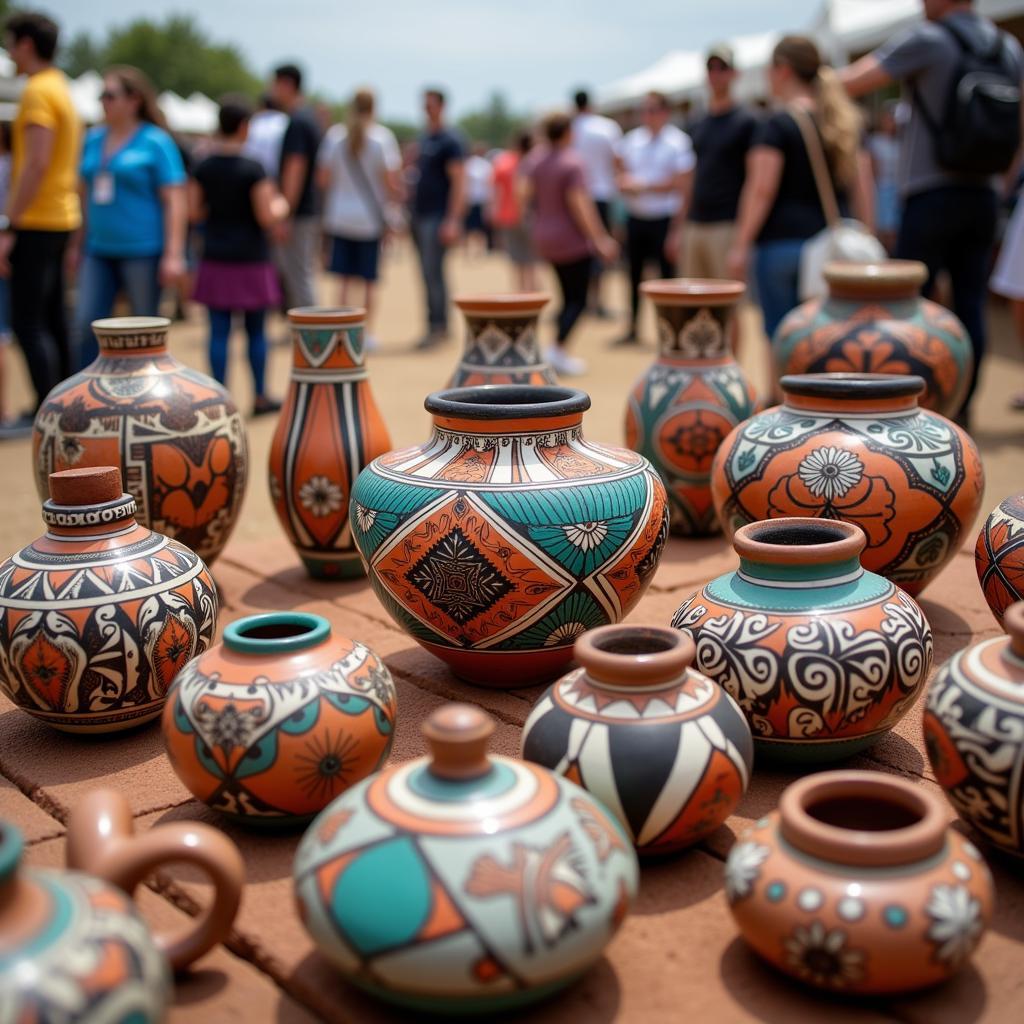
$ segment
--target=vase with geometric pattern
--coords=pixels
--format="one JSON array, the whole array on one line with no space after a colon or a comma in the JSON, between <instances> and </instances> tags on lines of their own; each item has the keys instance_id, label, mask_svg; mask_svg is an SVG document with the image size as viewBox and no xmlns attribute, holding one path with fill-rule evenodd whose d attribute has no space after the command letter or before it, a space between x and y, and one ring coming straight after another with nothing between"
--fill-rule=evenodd
<instances>
[{"instance_id":1,"label":"vase with geometric pattern","mask_svg":"<svg viewBox=\"0 0 1024 1024\"><path fill-rule=\"evenodd\" d=\"M1013 603L1024 599L1024 492L1008 497L997 506L988 517L979 534L975 549L976 570L986 602L998 622L1002 625L1005 611Z\"/></svg>"}]
</instances>

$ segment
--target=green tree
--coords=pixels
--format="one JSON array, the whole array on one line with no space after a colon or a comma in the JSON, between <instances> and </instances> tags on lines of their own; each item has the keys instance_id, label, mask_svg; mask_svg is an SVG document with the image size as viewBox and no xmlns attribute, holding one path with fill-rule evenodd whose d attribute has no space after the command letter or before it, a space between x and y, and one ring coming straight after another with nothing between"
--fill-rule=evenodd
<instances>
[{"instance_id":1,"label":"green tree","mask_svg":"<svg viewBox=\"0 0 1024 1024\"><path fill-rule=\"evenodd\" d=\"M103 49L88 32L78 32L66 45L61 45L58 51L57 62L70 77L76 78L89 70L100 70L105 62Z\"/></svg>"},{"instance_id":2,"label":"green tree","mask_svg":"<svg viewBox=\"0 0 1024 1024\"><path fill-rule=\"evenodd\" d=\"M393 132L399 144L402 145L408 142L413 141L419 136L420 130L414 123L405 121L396 121L390 120L383 123Z\"/></svg>"},{"instance_id":3,"label":"green tree","mask_svg":"<svg viewBox=\"0 0 1024 1024\"><path fill-rule=\"evenodd\" d=\"M503 94L497 91L492 95L483 109L468 113L459 119L458 127L472 142L483 142L494 147L506 145L511 135L526 126L527 118L523 115L511 111Z\"/></svg>"}]
</instances>

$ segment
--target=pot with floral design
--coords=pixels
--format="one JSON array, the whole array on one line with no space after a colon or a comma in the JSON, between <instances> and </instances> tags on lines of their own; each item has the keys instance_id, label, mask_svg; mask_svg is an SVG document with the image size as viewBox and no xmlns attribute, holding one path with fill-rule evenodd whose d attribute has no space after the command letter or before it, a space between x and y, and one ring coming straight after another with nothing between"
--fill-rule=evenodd
<instances>
[{"instance_id":1,"label":"pot with floral design","mask_svg":"<svg viewBox=\"0 0 1024 1024\"><path fill-rule=\"evenodd\" d=\"M1002 621L1008 635L980 641L955 654L939 669L929 688L924 719L925 748L935 776L961 817L1002 850L1024 857L1024 653L1024 601L1008 606Z\"/></svg>"},{"instance_id":2,"label":"pot with floral design","mask_svg":"<svg viewBox=\"0 0 1024 1024\"><path fill-rule=\"evenodd\" d=\"M816 773L792 783L783 793L777 810L760 820L733 845L725 866L725 886L730 909L745 941L771 965L802 981L831 992L871 995L912 991L944 981L966 963L992 917L995 892L990 872L974 845L948 824L942 801L922 786L894 776L862 770Z\"/></svg>"},{"instance_id":3,"label":"pot with floral design","mask_svg":"<svg viewBox=\"0 0 1024 1024\"><path fill-rule=\"evenodd\" d=\"M294 857L294 886L301 919L321 952L350 980L377 996L415 1010L482 1015L531 1003L560 989L594 964L626 916L637 891L639 872L635 853L613 816L583 789L537 765L487 754L493 721L477 707L453 703L434 711L422 726L431 755L388 768L342 794L310 825Z\"/></svg>"},{"instance_id":4,"label":"pot with floral design","mask_svg":"<svg viewBox=\"0 0 1024 1024\"><path fill-rule=\"evenodd\" d=\"M641 854L661 854L689 846L715 831L736 808L749 782L753 753L750 730L736 702L720 687L691 668L695 648L689 637L668 628L619 624L585 632L575 643L575 660L581 665L547 689L524 724L521 751L524 759L541 764L587 789L615 814Z\"/></svg>"},{"instance_id":5,"label":"pot with floral design","mask_svg":"<svg viewBox=\"0 0 1024 1024\"><path fill-rule=\"evenodd\" d=\"M168 319L157 317L123 317L98 320L91 325L99 343L100 355L91 365L59 384L47 395L36 414L33 432L33 453L36 484L41 500L47 499L49 474L65 469L104 466L119 466L125 488L134 498L138 523L186 545L209 565L220 554L238 518L247 479L248 449L241 415L226 389L211 378L178 362L167 350Z\"/></svg>"},{"instance_id":6,"label":"pot with floral design","mask_svg":"<svg viewBox=\"0 0 1024 1024\"><path fill-rule=\"evenodd\" d=\"M21 709L61 731L105 733L136 727L159 716L171 681L190 659L208 648L215 631L219 603L214 582L201 558L183 545L137 523L135 497L122 491L120 471L115 467L91 467L50 474L50 499L42 505L47 533L0 565L0 690Z\"/></svg>"},{"instance_id":7,"label":"pot with floral design","mask_svg":"<svg viewBox=\"0 0 1024 1024\"><path fill-rule=\"evenodd\" d=\"M365 309L303 307L288 311L294 346L290 385L271 444L269 463L269 486L276 513L287 536L311 576L323 579L351 578L362 575L363 570L349 523L349 500L356 477L369 461L391 448L389 435L373 396L364 362Z\"/></svg>"},{"instance_id":8,"label":"pot with floral design","mask_svg":"<svg viewBox=\"0 0 1024 1024\"><path fill-rule=\"evenodd\" d=\"M712 492L720 520L728 536L742 525L769 518L810 516L844 520L858 525L867 537L863 566L892 580L913 596L920 592L952 558L979 511L984 487L984 474L978 450L966 432L942 416L916 406L924 382L914 376L827 373L782 377L783 404L754 416L734 430L720 448L713 466Z\"/></svg>"},{"instance_id":9,"label":"pot with floral design","mask_svg":"<svg viewBox=\"0 0 1024 1024\"><path fill-rule=\"evenodd\" d=\"M875 263L832 262L824 270L829 296L809 300L790 312L779 325L771 345L778 375L832 372L911 374L921 377L925 385L920 405L950 418L958 414L971 378L974 361L972 345L966 328L955 315L938 303L922 298L919 291L929 275L923 262L905 260L891 260Z\"/></svg>"},{"instance_id":10,"label":"pot with floral design","mask_svg":"<svg viewBox=\"0 0 1024 1024\"><path fill-rule=\"evenodd\" d=\"M553 385L558 383L556 376L540 354L537 330L540 313L551 299L545 293L517 293L456 296L453 301L462 312L466 322L465 351L447 387L462 387L492 384Z\"/></svg>"},{"instance_id":11,"label":"pot with floral design","mask_svg":"<svg viewBox=\"0 0 1024 1024\"><path fill-rule=\"evenodd\" d=\"M685 536L715 533L719 528L711 496L711 464L716 451L731 429L754 413L758 403L754 389L732 355L729 338L736 305L746 289L740 281L683 279L644 282L640 290L655 303L660 354L635 385L626 408L626 444L646 457L661 476L669 496L672 533Z\"/></svg>"},{"instance_id":12,"label":"pot with floral design","mask_svg":"<svg viewBox=\"0 0 1024 1024\"><path fill-rule=\"evenodd\" d=\"M590 397L574 388L507 385L446 390L428 396L425 404L435 423L427 444L399 450L377 459L359 476L352 498L352 531L377 596L398 624L429 651L448 663L456 674L481 686L522 687L554 677L571 658L576 637L587 629L621 620L639 600L658 564L669 526L664 486L645 459L631 451L589 442L583 436L582 419Z\"/></svg>"},{"instance_id":13,"label":"pot with floral design","mask_svg":"<svg viewBox=\"0 0 1024 1024\"><path fill-rule=\"evenodd\" d=\"M383 765L392 745L398 698L389 672L375 654L360 643L333 635L327 618L303 612L281 612L244 617L226 626L222 642L187 664L174 681L163 715L164 740L173 769L196 798L245 825L291 826L306 823L337 795Z\"/></svg>"},{"instance_id":14,"label":"pot with floral design","mask_svg":"<svg viewBox=\"0 0 1024 1024\"><path fill-rule=\"evenodd\" d=\"M975 550L976 569L985 599L998 622L1002 625L1005 611L1013 603L1024 599L1024 492L1006 498L988 517L979 534Z\"/></svg>"},{"instance_id":15,"label":"pot with floral design","mask_svg":"<svg viewBox=\"0 0 1024 1024\"><path fill-rule=\"evenodd\" d=\"M917 603L893 583L864 569L859 558L866 542L862 531L851 523L809 518L786 518L745 526L735 533L734 546L741 562L738 570L716 578L686 600L676 612L671 625L688 633L696 643L695 667L728 691L747 716L758 754L794 761L828 761L848 756L879 741L912 706L929 673L933 655L932 632Z\"/></svg>"}]
</instances>

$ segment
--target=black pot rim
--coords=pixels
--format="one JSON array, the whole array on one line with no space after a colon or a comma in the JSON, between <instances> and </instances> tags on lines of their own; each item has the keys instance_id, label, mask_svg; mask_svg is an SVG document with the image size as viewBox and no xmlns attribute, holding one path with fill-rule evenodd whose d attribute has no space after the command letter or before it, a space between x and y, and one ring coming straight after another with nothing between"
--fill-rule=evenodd
<instances>
[{"instance_id":1,"label":"black pot rim","mask_svg":"<svg viewBox=\"0 0 1024 1024\"><path fill-rule=\"evenodd\" d=\"M585 412L591 405L590 396L583 390L555 385L482 385L473 387L451 388L429 394L423 404L430 414L476 420L533 419L556 417Z\"/></svg>"},{"instance_id":2,"label":"black pot rim","mask_svg":"<svg viewBox=\"0 0 1024 1024\"><path fill-rule=\"evenodd\" d=\"M780 387L785 394L803 396L854 400L885 399L918 396L925 390L925 381L918 375L900 375L869 373L818 373L785 375L780 378Z\"/></svg>"}]
</instances>

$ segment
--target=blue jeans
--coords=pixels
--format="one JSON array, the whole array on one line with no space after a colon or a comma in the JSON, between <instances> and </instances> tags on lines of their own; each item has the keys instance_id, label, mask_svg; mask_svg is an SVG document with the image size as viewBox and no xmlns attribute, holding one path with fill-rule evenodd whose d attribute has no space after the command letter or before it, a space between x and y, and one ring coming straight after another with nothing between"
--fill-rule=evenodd
<instances>
[{"instance_id":1,"label":"blue jeans","mask_svg":"<svg viewBox=\"0 0 1024 1024\"><path fill-rule=\"evenodd\" d=\"M771 340L778 326L787 313L799 304L799 279L800 257L804 243L803 239L784 239L764 242L756 245L754 267L765 330Z\"/></svg>"},{"instance_id":2,"label":"blue jeans","mask_svg":"<svg viewBox=\"0 0 1024 1024\"><path fill-rule=\"evenodd\" d=\"M253 376L255 394L257 398L263 397L265 392L265 372L267 357L267 344L265 332L265 309L243 311L244 325L248 340L248 356ZM210 325L209 355L213 377L225 385L233 311L210 308L208 312Z\"/></svg>"},{"instance_id":3,"label":"blue jeans","mask_svg":"<svg viewBox=\"0 0 1024 1024\"><path fill-rule=\"evenodd\" d=\"M87 254L84 258L78 280L78 296L75 320L75 338L78 369L89 364L98 356L98 347L90 326L92 321L111 316L117 295L123 290L133 316L155 316L158 312L160 293L158 276L160 256L116 258Z\"/></svg>"},{"instance_id":4,"label":"blue jeans","mask_svg":"<svg viewBox=\"0 0 1024 1024\"><path fill-rule=\"evenodd\" d=\"M447 291L444 276L444 260L446 249L439 236L440 227L444 219L443 215L417 215L412 218L412 229L419 256L422 275L426 291L428 318L428 330L433 331L447 331L448 309Z\"/></svg>"}]
</instances>

